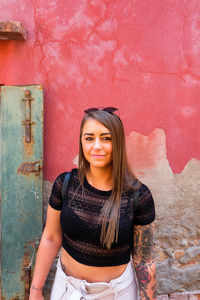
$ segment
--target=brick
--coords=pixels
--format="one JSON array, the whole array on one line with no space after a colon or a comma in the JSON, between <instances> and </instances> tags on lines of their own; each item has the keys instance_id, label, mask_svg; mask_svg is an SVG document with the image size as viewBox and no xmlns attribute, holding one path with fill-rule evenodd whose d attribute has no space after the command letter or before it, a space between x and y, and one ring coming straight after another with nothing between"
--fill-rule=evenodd
<instances>
[{"instance_id":1,"label":"brick","mask_svg":"<svg viewBox=\"0 0 200 300\"><path fill-rule=\"evenodd\" d=\"M168 300L169 299L168 295L159 295L157 298L157 300Z\"/></svg>"},{"instance_id":2,"label":"brick","mask_svg":"<svg viewBox=\"0 0 200 300\"><path fill-rule=\"evenodd\" d=\"M176 260L184 256L185 252L184 250L176 250L175 253L175 258Z\"/></svg>"},{"instance_id":3,"label":"brick","mask_svg":"<svg viewBox=\"0 0 200 300\"><path fill-rule=\"evenodd\" d=\"M171 294L170 296L170 300L188 300L188 295L186 294L177 293L175 294Z\"/></svg>"},{"instance_id":4,"label":"brick","mask_svg":"<svg viewBox=\"0 0 200 300\"><path fill-rule=\"evenodd\" d=\"M188 296L190 297L187 299L192 300L200 300L200 294L189 294Z\"/></svg>"},{"instance_id":5,"label":"brick","mask_svg":"<svg viewBox=\"0 0 200 300\"><path fill-rule=\"evenodd\" d=\"M0 40L19 40L23 41L27 39L27 33L24 28L22 24L20 22L14 21L0 21Z\"/></svg>"}]
</instances>

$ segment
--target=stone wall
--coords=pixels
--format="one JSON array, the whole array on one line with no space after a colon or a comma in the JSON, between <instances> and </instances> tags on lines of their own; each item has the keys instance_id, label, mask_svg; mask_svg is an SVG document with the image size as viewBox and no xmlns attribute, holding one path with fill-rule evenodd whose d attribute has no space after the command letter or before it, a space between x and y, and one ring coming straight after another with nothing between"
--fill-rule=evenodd
<instances>
[{"instance_id":1,"label":"stone wall","mask_svg":"<svg viewBox=\"0 0 200 300\"><path fill-rule=\"evenodd\" d=\"M145 136L137 132L131 132L127 138L127 146L129 159L131 166L137 177L149 187L153 195L156 208L156 225L155 240L157 264L157 270L158 290L159 294L169 294L177 292L191 292L200 290L200 194L200 161L196 159L191 159L186 165L182 172L178 174L173 173L167 158L166 137L164 130L156 128L149 136Z\"/></svg>"},{"instance_id":2,"label":"stone wall","mask_svg":"<svg viewBox=\"0 0 200 300\"><path fill-rule=\"evenodd\" d=\"M156 300L200 300L200 294L193 292L195 293L177 293L166 295L167 294L159 296L158 295L158 299Z\"/></svg>"}]
</instances>

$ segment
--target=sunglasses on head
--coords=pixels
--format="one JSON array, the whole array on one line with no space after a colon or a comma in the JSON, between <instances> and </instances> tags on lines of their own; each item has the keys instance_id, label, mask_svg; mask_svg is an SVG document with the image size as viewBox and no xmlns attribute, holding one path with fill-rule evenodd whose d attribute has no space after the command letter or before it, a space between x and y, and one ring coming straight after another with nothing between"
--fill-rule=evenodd
<instances>
[{"instance_id":1,"label":"sunglasses on head","mask_svg":"<svg viewBox=\"0 0 200 300\"><path fill-rule=\"evenodd\" d=\"M101 110L104 111L111 113L112 113L118 110L118 108L112 107L99 107L95 108L96 107L92 108L90 108L83 111L86 113L88 113Z\"/></svg>"}]
</instances>

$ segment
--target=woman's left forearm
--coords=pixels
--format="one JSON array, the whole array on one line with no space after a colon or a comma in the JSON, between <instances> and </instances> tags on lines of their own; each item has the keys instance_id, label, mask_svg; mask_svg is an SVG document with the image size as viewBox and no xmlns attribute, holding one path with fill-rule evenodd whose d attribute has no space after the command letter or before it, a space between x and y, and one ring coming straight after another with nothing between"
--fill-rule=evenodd
<instances>
[{"instance_id":1,"label":"woman's left forearm","mask_svg":"<svg viewBox=\"0 0 200 300\"><path fill-rule=\"evenodd\" d=\"M132 256L135 269L137 276L138 281L139 289L140 300L152 300L157 298L156 277L156 265L154 257L154 248L153 239L154 225L152 222L151 224L142 226L134 226L134 239L133 256Z\"/></svg>"},{"instance_id":2,"label":"woman's left forearm","mask_svg":"<svg viewBox=\"0 0 200 300\"><path fill-rule=\"evenodd\" d=\"M149 300L156 299L157 297L156 279L155 272L156 268L154 260L149 261L134 259L133 260L138 281L139 289L140 300Z\"/></svg>"}]
</instances>

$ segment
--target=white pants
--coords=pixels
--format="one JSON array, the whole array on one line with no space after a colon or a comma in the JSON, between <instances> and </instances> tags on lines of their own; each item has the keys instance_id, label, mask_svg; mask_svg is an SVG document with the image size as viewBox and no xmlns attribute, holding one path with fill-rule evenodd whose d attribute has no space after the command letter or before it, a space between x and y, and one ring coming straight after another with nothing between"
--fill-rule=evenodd
<instances>
[{"instance_id":1,"label":"white pants","mask_svg":"<svg viewBox=\"0 0 200 300\"><path fill-rule=\"evenodd\" d=\"M139 300L138 291L136 277L133 267L131 259L127 267L122 275L119 277L110 281L109 283L103 282L88 283L86 280L82 280L66 275L62 269L60 261L60 257L57 265L57 269L52 289L51 294L50 300L109 300L113 299L120 300Z\"/></svg>"}]
</instances>

